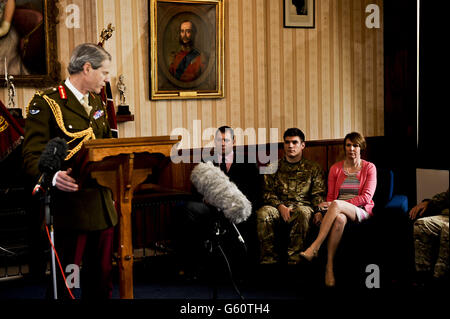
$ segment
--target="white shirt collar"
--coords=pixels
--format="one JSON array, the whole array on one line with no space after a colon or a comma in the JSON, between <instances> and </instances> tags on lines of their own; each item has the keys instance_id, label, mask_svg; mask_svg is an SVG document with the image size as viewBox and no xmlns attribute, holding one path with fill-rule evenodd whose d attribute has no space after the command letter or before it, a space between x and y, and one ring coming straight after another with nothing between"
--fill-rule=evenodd
<instances>
[{"instance_id":1,"label":"white shirt collar","mask_svg":"<svg viewBox=\"0 0 450 319\"><path fill-rule=\"evenodd\" d=\"M231 151L229 154L225 155L225 163L233 163L234 155L234 151ZM219 162L220 164L221 158L222 154L221 156L220 154Z\"/></svg>"},{"instance_id":2,"label":"white shirt collar","mask_svg":"<svg viewBox=\"0 0 450 319\"><path fill-rule=\"evenodd\" d=\"M82 103L84 95L76 88L73 85L70 81L69 78L67 78L64 83L68 88L73 93L80 103Z\"/></svg>"}]
</instances>

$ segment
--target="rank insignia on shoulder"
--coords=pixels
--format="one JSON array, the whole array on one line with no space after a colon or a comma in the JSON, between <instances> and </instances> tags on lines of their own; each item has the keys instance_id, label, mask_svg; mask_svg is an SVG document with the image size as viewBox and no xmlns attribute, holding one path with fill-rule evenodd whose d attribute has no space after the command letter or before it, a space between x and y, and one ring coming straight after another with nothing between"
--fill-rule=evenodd
<instances>
[{"instance_id":1,"label":"rank insignia on shoulder","mask_svg":"<svg viewBox=\"0 0 450 319\"><path fill-rule=\"evenodd\" d=\"M63 85L59 85L58 88L59 94L61 99L65 100L67 99L67 95L65 89Z\"/></svg>"}]
</instances>

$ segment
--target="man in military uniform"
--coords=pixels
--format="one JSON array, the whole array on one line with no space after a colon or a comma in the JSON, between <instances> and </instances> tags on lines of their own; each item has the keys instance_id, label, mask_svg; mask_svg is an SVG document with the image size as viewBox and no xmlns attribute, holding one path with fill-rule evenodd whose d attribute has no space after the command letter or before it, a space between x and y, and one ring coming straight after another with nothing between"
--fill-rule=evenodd
<instances>
[{"instance_id":1,"label":"man in military uniform","mask_svg":"<svg viewBox=\"0 0 450 319\"><path fill-rule=\"evenodd\" d=\"M449 263L449 189L445 192L437 194L430 200L426 200L412 208L409 214L411 219L415 220L414 225L414 236L415 258L416 270L420 280L426 280L432 275L435 279L448 277Z\"/></svg>"},{"instance_id":2,"label":"man in military uniform","mask_svg":"<svg viewBox=\"0 0 450 319\"><path fill-rule=\"evenodd\" d=\"M274 264L280 261L279 253L274 244L281 234L282 226L287 226L289 234L289 240L287 250L287 260L289 264L297 264L300 259L299 253L306 247L304 242L310 226L311 218L316 210L318 204L322 202L325 195L325 182L323 170L317 163L303 158L302 153L305 146L305 135L299 128L290 128L283 134L285 156L276 163L278 167L277 171L264 176L264 187L263 200L265 205L256 212L258 237L260 242L260 264Z\"/></svg>"},{"instance_id":3,"label":"man in military uniform","mask_svg":"<svg viewBox=\"0 0 450 319\"><path fill-rule=\"evenodd\" d=\"M110 190L97 184L95 180L89 179L80 186L74 174L79 149L85 140L97 138L111 138L111 133L104 106L99 95L102 88L109 79L109 69L112 55L96 44L81 44L74 49L68 67L69 77L56 88L37 93L29 103L25 129L25 137L23 146L24 168L35 184L41 174L38 165L40 157L49 140L56 137L64 138L68 143L69 153L60 170L52 178L53 190L51 200L51 211L54 217L55 241L57 251L62 261L63 270L69 264L83 265L82 274L83 298L110 298L112 294L112 279L113 229L118 220ZM58 290L58 297L67 297L68 292L63 284Z\"/></svg>"}]
</instances>

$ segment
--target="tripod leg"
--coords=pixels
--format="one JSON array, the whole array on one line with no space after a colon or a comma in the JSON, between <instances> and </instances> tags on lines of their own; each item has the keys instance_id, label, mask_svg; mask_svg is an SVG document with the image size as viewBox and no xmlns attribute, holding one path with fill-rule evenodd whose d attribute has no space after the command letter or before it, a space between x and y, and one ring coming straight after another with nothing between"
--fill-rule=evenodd
<instances>
[{"instance_id":1,"label":"tripod leg","mask_svg":"<svg viewBox=\"0 0 450 319\"><path fill-rule=\"evenodd\" d=\"M214 277L214 269L216 269L214 250L215 250L213 241L209 240L208 239L205 243L205 249L206 247L208 257L207 258L209 265L209 267L207 267L207 278L209 278L209 282L212 287L212 298L213 300L217 300L218 293L217 280L215 275Z\"/></svg>"},{"instance_id":2,"label":"tripod leg","mask_svg":"<svg viewBox=\"0 0 450 319\"><path fill-rule=\"evenodd\" d=\"M239 296L242 301L244 299L233 278L232 271L227 257L225 253L220 245L219 245L217 246L221 253L226 263L227 267L227 268L231 282L235 291Z\"/></svg>"}]
</instances>

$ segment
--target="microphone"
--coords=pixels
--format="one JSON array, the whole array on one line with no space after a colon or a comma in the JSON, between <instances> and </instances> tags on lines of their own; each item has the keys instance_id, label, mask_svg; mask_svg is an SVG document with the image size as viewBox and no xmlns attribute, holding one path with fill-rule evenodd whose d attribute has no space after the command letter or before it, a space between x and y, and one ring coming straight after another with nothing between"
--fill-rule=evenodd
<instances>
[{"instance_id":1,"label":"microphone","mask_svg":"<svg viewBox=\"0 0 450 319\"><path fill-rule=\"evenodd\" d=\"M250 202L234 183L230 181L228 176L223 173L219 168L214 166L211 161L206 163L199 163L193 170L190 177L193 184L199 192L199 193L203 195L206 202L215 207L224 213L224 216L234 224L238 224L248 219L252 211L252 207Z\"/></svg>"},{"instance_id":2,"label":"microphone","mask_svg":"<svg viewBox=\"0 0 450 319\"><path fill-rule=\"evenodd\" d=\"M38 165L39 169L42 173L36 185L33 190L32 194L34 195L41 192L45 192L46 188L47 190L51 184L53 176L56 172L60 170L61 164L64 160L67 155L68 148L67 143L63 138L55 137L48 142L43 152L40 157Z\"/></svg>"}]
</instances>

